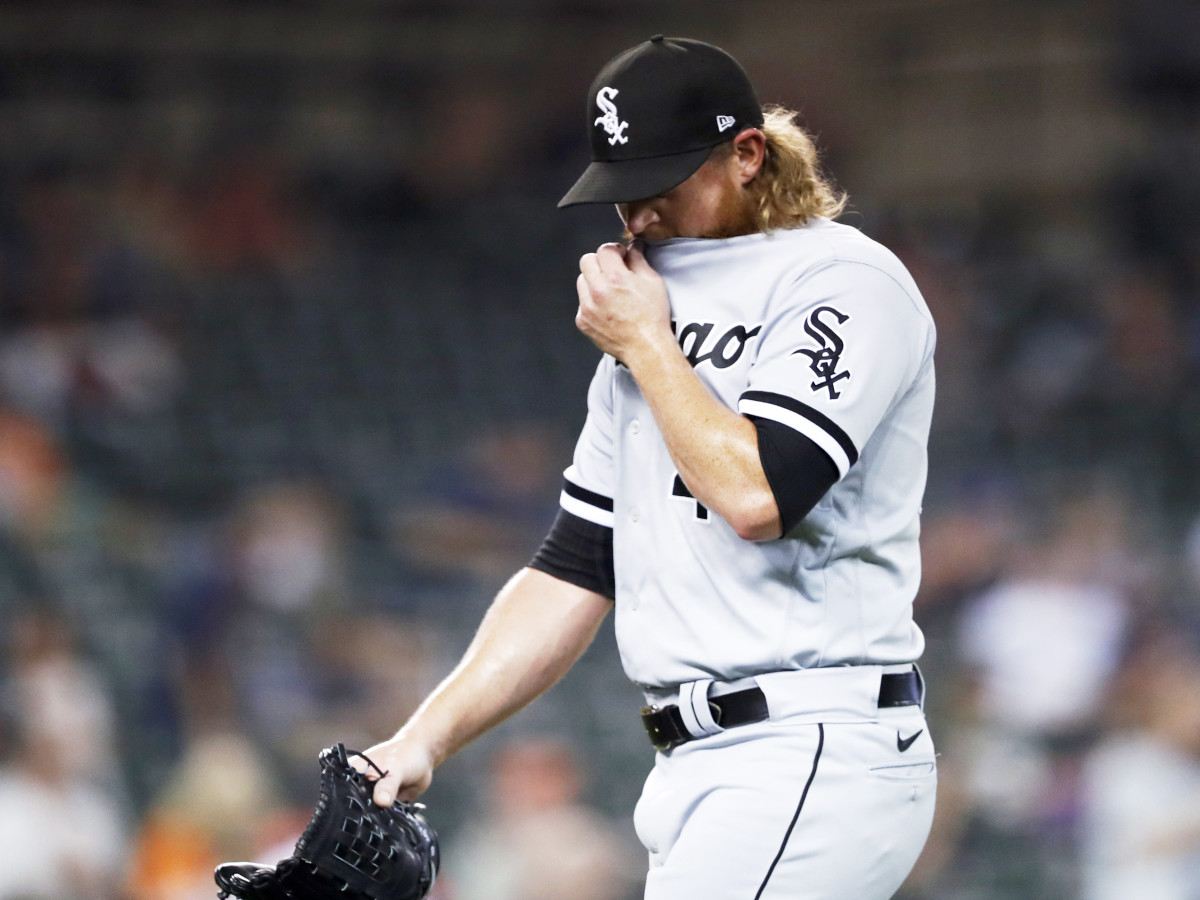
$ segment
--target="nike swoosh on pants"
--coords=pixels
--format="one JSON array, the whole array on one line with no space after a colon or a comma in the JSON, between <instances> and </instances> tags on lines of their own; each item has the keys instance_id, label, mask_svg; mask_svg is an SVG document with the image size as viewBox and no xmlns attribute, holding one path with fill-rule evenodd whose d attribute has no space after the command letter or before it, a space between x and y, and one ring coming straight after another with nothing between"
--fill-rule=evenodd
<instances>
[{"instance_id":1,"label":"nike swoosh on pants","mask_svg":"<svg viewBox=\"0 0 1200 900\"><path fill-rule=\"evenodd\" d=\"M919 729L919 730L907 738L902 739L897 731L897 747L900 752L905 752L922 733L923 733L924 729Z\"/></svg>"}]
</instances>

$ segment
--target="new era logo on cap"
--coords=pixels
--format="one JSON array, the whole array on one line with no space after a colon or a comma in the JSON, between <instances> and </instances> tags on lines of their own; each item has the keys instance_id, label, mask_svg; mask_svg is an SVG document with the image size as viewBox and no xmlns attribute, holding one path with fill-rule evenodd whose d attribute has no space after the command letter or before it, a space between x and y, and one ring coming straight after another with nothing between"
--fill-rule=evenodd
<instances>
[{"instance_id":1,"label":"new era logo on cap","mask_svg":"<svg viewBox=\"0 0 1200 900\"><path fill-rule=\"evenodd\" d=\"M718 115L716 119L718 131L723 132L734 125L736 121L734 117L723 115Z\"/></svg>"}]
</instances>

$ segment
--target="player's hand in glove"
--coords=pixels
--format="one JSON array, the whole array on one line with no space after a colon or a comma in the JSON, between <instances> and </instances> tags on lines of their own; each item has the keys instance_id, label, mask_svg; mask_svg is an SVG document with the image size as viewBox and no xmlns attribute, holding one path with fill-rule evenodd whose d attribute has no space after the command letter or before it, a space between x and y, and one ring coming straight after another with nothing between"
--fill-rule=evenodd
<instances>
[{"instance_id":1,"label":"player's hand in glove","mask_svg":"<svg viewBox=\"0 0 1200 900\"><path fill-rule=\"evenodd\" d=\"M292 856L274 866L251 863L223 863L213 872L221 900L234 896L242 900L421 900L431 891L440 863L438 837L421 813L419 805L401 802L383 808L372 801L373 783L350 762L352 757L373 768L374 761L339 744L320 753L322 777L320 798L314 813Z\"/></svg>"}]
</instances>

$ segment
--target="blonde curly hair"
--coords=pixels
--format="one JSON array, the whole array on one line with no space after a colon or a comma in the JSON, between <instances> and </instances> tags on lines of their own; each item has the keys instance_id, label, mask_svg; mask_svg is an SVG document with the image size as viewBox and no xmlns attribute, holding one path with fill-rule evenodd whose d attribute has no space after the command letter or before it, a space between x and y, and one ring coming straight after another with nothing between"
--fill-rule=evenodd
<instances>
[{"instance_id":1,"label":"blonde curly hair","mask_svg":"<svg viewBox=\"0 0 1200 900\"><path fill-rule=\"evenodd\" d=\"M766 139L766 149L762 167L753 180L746 185L747 199L755 226L761 231L796 228L805 224L813 217L837 218L847 205L847 195L835 187L821 171L817 150L811 136L796 121L798 113L782 106L770 105L763 108L764 120L762 130ZM721 151L732 152L732 145L723 145Z\"/></svg>"}]
</instances>

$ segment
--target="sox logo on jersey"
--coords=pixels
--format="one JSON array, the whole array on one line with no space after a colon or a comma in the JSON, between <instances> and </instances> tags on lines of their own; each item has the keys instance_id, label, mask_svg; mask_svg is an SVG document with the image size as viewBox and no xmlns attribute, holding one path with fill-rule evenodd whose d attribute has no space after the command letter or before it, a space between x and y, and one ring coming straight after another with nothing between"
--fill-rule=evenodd
<instances>
[{"instance_id":1,"label":"sox logo on jersey","mask_svg":"<svg viewBox=\"0 0 1200 900\"><path fill-rule=\"evenodd\" d=\"M823 389L827 389L830 399L837 399L842 393L835 388L836 383L851 376L849 370L837 371L845 346L841 336L822 318L826 314L831 314L840 326L850 319L850 315L844 314L830 306L822 306L813 311L805 321L804 329L819 345L819 350L799 349L793 355L802 354L810 358L810 368L820 380L812 382L810 386L814 392Z\"/></svg>"}]
</instances>

